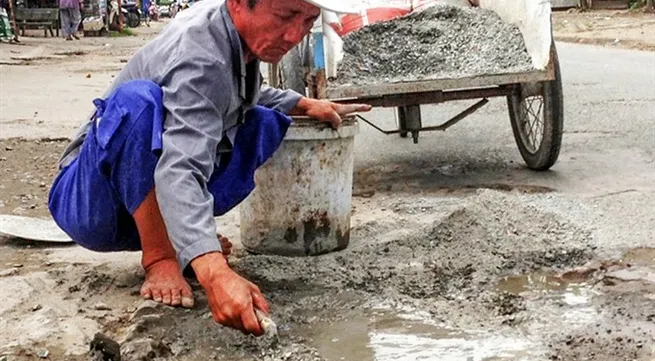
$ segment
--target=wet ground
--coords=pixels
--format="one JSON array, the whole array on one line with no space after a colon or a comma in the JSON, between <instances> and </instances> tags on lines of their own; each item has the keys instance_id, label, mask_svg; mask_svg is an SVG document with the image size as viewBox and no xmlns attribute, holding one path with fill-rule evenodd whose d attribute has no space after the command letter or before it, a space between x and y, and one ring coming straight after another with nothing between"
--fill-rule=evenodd
<instances>
[{"instance_id":1,"label":"wet ground","mask_svg":"<svg viewBox=\"0 0 655 361\"><path fill-rule=\"evenodd\" d=\"M119 344L123 360L354 360L544 360L651 361L655 356L655 165L655 72L653 53L558 44L564 72L566 123L561 159L551 172L535 173L524 168L512 139L505 104L499 99L445 134L422 134L418 146L410 140L384 136L363 125L357 143L352 242L348 250L318 257L293 259L248 255L240 248L238 211L217 219L218 228L235 242L236 252L229 262L263 289L280 329L280 340L250 338L215 324L210 318L201 289L193 282L197 303L193 310L178 310L138 300L138 291L143 278L137 253L97 254L69 245L38 244L10 238L0 238L0 360L102 360L102 351L88 352L95 335L100 333ZM55 162L66 143L56 139L70 135L78 119L88 112L79 106L97 96L111 77L111 71L101 68L89 78L76 70L103 63L116 65L138 42L134 39L109 39L106 43L49 43L37 38L35 47L43 52L87 51L86 55L34 61L32 65L0 65L0 82L22 78L14 93L0 100L0 214L47 216L46 195L56 171ZM460 104L424 107L424 119L431 124L457 111ZM380 108L367 116L387 129L394 126L392 111ZM28 78L48 80L49 94L34 91L25 84ZM3 43L0 53L34 51L29 45L5 47ZM112 344L106 340L96 344L110 360ZM66 107L54 113L53 105Z\"/></svg>"},{"instance_id":2,"label":"wet ground","mask_svg":"<svg viewBox=\"0 0 655 361\"><path fill-rule=\"evenodd\" d=\"M552 189L526 186L489 186L487 190L466 186L420 196L406 192L377 191L356 196L351 247L342 252L311 258L287 258L250 255L239 249L231 262L237 270L259 285L271 303L273 318L280 324L280 339L256 339L213 324L201 289L194 283L197 306L192 310L179 310L137 300L143 275L138 266L138 254L94 254L73 246L57 246L4 238L0 285L7 300L1 307L3 333L0 351L10 360L31 360L48 353L48 360L101 360L87 355L90 340L99 332L119 343L124 360L386 360L651 360L655 353L655 248L635 247L611 257L599 255L596 234L607 229L594 229L572 222L565 212L549 212L547 204L565 204L570 201ZM5 189L16 189L20 198L3 196L4 202L18 214L43 215L48 180L49 157L61 150L62 142L0 141L5 174L15 174L4 183ZM28 154L34 161L16 172L13 154ZM31 174L47 174L21 183L23 188L11 186ZM232 214L222 221L238 227L238 215ZM583 218L590 219L596 211L590 210ZM30 195L33 203L21 201ZM358 184L365 179L359 171Z\"/></svg>"}]
</instances>

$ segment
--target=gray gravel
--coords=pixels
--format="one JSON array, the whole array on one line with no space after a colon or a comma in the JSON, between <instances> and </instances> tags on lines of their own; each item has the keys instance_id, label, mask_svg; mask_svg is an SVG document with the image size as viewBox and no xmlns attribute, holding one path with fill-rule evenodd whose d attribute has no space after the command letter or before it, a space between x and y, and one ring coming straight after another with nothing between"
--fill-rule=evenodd
<instances>
[{"instance_id":1,"label":"gray gravel","mask_svg":"<svg viewBox=\"0 0 655 361\"><path fill-rule=\"evenodd\" d=\"M516 26L503 22L497 14L488 10L447 5L437 5L401 18L369 25L344 37L344 58L339 68L334 84L372 84L462 77L486 74L494 74L527 71L533 68L520 31Z\"/></svg>"},{"instance_id":2,"label":"gray gravel","mask_svg":"<svg viewBox=\"0 0 655 361\"><path fill-rule=\"evenodd\" d=\"M513 195L484 189L469 198L445 218L428 214L433 220L426 228L417 228L401 237L389 237L369 231L366 224L354 230L357 238L362 238L362 242L344 251L317 257L292 258L260 255L246 255L233 263L236 270L260 286L270 301L272 316L283 329L291 326L291 332L284 331L279 344L271 345L269 340L245 337L237 331L215 325L206 307L206 297L200 292L196 292L197 308L183 312L145 301L133 314L124 339L120 340L127 360L140 360L147 354L157 354L156 360L194 360L207 355L213 346L222 349L211 357L218 360L325 360L307 341L309 330L328 324L350 311L364 312L377 301L395 305L413 305L443 319L448 317L458 324L470 325L483 319L485 323L498 322L522 310L524 301L519 297L493 294L493 280L503 275L527 272L539 269L558 270L581 264L593 256L588 246L589 233L564 219L515 199ZM461 300L459 311L453 315L453 300Z\"/></svg>"}]
</instances>

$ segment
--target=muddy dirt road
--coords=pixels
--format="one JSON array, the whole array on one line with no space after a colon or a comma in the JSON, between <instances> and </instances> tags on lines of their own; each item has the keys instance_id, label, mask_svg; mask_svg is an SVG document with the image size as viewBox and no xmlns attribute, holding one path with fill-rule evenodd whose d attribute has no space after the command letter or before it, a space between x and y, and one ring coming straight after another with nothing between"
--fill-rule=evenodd
<instances>
[{"instance_id":1,"label":"muddy dirt road","mask_svg":"<svg viewBox=\"0 0 655 361\"><path fill-rule=\"evenodd\" d=\"M646 13L641 9L627 11L604 10L581 12L573 10L555 12L553 19L553 29L556 40L577 43L598 45L617 48L645 50L655 51L655 13Z\"/></svg>"},{"instance_id":2,"label":"muddy dirt road","mask_svg":"<svg viewBox=\"0 0 655 361\"><path fill-rule=\"evenodd\" d=\"M655 359L655 58L653 53L559 43L563 69L566 117L563 151L558 164L548 173L526 171L513 141L505 104L499 99L446 133L423 135L418 146L409 140L385 136L364 125L357 139L352 245L346 251L307 259L251 256L239 248L238 211L216 220L220 230L237 244L231 261L235 268L259 285L267 297L282 335L279 341L247 337L212 323L201 288L194 284L197 302L194 310L177 310L138 300L138 291L143 278L137 253L96 254L71 245L38 244L7 238L0 241L0 360L102 360L103 356L89 354L89 345L98 331L119 343L123 360L372 360L632 360L649 361ZM58 39L26 38L23 46L0 46L0 86L13 89L0 98L0 213L47 216L46 199L58 156L96 96L100 96L125 58L158 30L142 28L138 37L83 40L71 43ZM425 108L424 118L430 125L453 114L466 104L454 104ZM393 111L381 108L367 116L385 128L394 127Z\"/></svg>"}]
</instances>

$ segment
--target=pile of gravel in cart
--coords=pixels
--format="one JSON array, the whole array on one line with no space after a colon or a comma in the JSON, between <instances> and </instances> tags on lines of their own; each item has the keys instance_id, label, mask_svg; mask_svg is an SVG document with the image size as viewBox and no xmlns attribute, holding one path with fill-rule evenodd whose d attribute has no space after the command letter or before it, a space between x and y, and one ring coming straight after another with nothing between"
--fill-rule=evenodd
<instances>
[{"instance_id":1,"label":"pile of gravel in cart","mask_svg":"<svg viewBox=\"0 0 655 361\"><path fill-rule=\"evenodd\" d=\"M457 78L477 75L507 73L527 71L533 69L532 63L520 31L516 26L502 21L497 14L489 10L448 5L435 5L424 10L415 12L403 17L366 26L344 37L344 57L339 66L337 77L332 82L339 85L349 84L360 85L449 78Z\"/></svg>"}]
</instances>

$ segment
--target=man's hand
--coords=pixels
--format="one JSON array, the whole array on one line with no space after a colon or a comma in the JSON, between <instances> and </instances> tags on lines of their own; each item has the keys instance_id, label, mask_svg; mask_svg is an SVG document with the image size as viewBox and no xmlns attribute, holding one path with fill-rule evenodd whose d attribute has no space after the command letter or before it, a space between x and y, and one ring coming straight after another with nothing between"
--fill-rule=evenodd
<instances>
[{"instance_id":1,"label":"man's hand","mask_svg":"<svg viewBox=\"0 0 655 361\"><path fill-rule=\"evenodd\" d=\"M303 97L298 103L296 107L291 111L290 115L304 115L329 123L335 130L339 127L342 121L341 116L357 112L366 112L371 110L371 106L364 104L339 104L328 101Z\"/></svg>"},{"instance_id":2,"label":"man's hand","mask_svg":"<svg viewBox=\"0 0 655 361\"><path fill-rule=\"evenodd\" d=\"M206 254L195 259L191 263L199 281L207 293L210 309L216 322L242 331L247 334L251 333L257 336L264 334L262 328L255 314L255 307L267 314L269 310L268 305L258 287L231 270L222 254L214 252Z\"/></svg>"}]
</instances>

